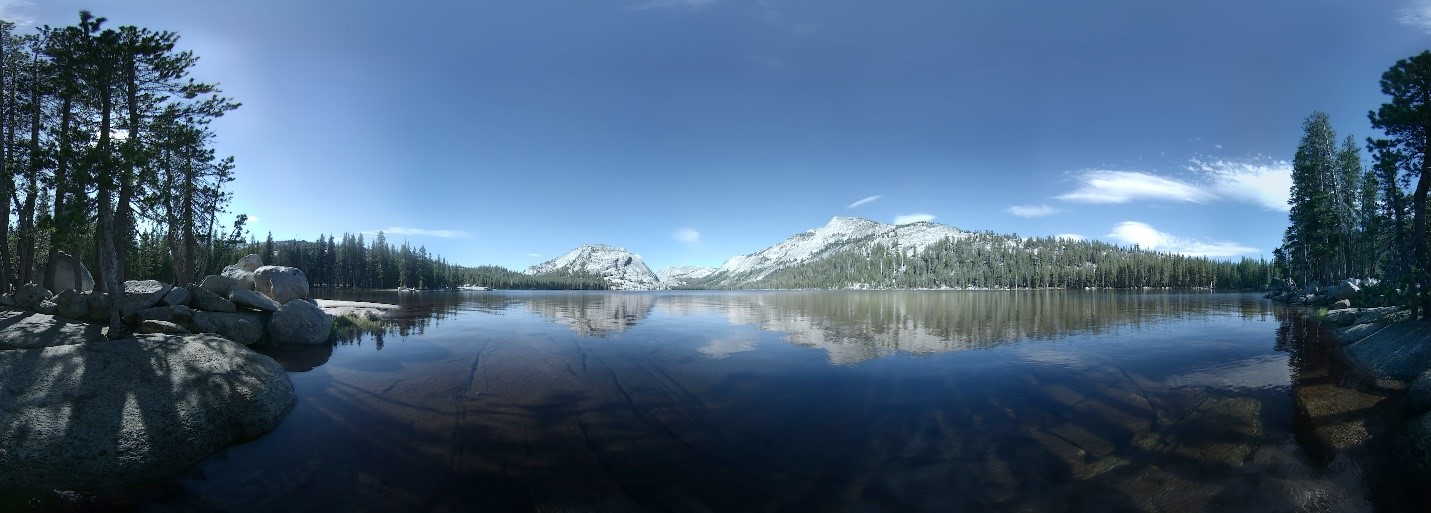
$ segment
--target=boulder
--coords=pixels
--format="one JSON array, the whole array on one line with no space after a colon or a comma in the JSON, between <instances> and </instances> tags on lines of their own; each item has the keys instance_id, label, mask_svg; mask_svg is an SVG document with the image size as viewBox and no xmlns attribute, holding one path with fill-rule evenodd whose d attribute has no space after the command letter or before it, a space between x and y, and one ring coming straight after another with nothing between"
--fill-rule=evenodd
<instances>
[{"instance_id":1,"label":"boulder","mask_svg":"<svg viewBox=\"0 0 1431 513\"><path fill-rule=\"evenodd\" d=\"M1350 300L1346 299L1341 299L1333 302L1330 307L1332 309L1347 309L1351 308L1351 304Z\"/></svg>"},{"instance_id":2,"label":"boulder","mask_svg":"<svg viewBox=\"0 0 1431 513\"><path fill-rule=\"evenodd\" d=\"M294 299L307 299L309 294L309 284L303 271L297 268L284 266L264 266L259 268L254 272L255 290L272 298L280 304L284 304Z\"/></svg>"},{"instance_id":3,"label":"boulder","mask_svg":"<svg viewBox=\"0 0 1431 513\"><path fill-rule=\"evenodd\" d=\"M136 312L133 316L125 319L132 324L139 324L143 321L148 320L156 320L179 324L189 324L192 320L195 312L188 307L181 305L173 306L159 306L143 309Z\"/></svg>"},{"instance_id":4,"label":"boulder","mask_svg":"<svg viewBox=\"0 0 1431 513\"><path fill-rule=\"evenodd\" d=\"M260 256L256 254L250 254L243 257L237 262L224 268L220 274L223 276L233 278L238 281L238 286L250 290L254 290L255 284L253 272L264 265Z\"/></svg>"},{"instance_id":5,"label":"boulder","mask_svg":"<svg viewBox=\"0 0 1431 513\"><path fill-rule=\"evenodd\" d=\"M1354 323L1359 315L1359 311L1347 308L1343 309L1337 309L1328 311L1324 316L1323 321L1337 326L1346 326Z\"/></svg>"},{"instance_id":6,"label":"boulder","mask_svg":"<svg viewBox=\"0 0 1431 513\"><path fill-rule=\"evenodd\" d=\"M272 299L261 293L251 290L240 288L235 288L229 293L228 300L236 305L266 312L274 312L278 310L281 305Z\"/></svg>"},{"instance_id":7,"label":"boulder","mask_svg":"<svg viewBox=\"0 0 1431 513\"><path fill-rule=\"evenodd\" d=\"M83 320L89 317L89 309L85 295L73 289L65 289L51 299L58 305L57 315L70 319Z\"/></svg>"},{"instance_id":8,"label":"boulder","mask_svg":"<svg viewBox=\"0 0 1431 513\"><path fill-rule=\"evenodd\" d=\"M96 292L85 293L86 301L89 311L89 319L96 320L107 321L109 317L110 297L108 293Z\"/></svg>"},{"instance_id":9,"label":"boulder","mask_svg":"<svg viewBox=\"0 0 1431 513\"><path fill-rule=\"evenodd\" d=\"M217 275L207 275L201 282L200 287L221 297L226 297L232 290L238 286L238 280L229 277Z\"/></svg>"},{"instance_id":10,"label":"boulder","mask_svg":"<svg viewBox=\"0 0 1431 513\"><path fill-rule=\"evenodd\" d=\"M271 343L283 345L319 345L326 344L332 331L332 318L315 304L299 299L294 299L284 304L272 317L269 323L268 332Z\"/></svg>"},{"instance_id":11,"label":"boulder","mask_svg":"<svg viewBox=\"0 0 1431 513\"><path fill-rule=\"evenodd\" d=\"M0 294L0 306L7 307L17 307L18 304L13 295L8 293Z\"/></svg>"},{"instance_id":12,"label":"boulder","mask_svg":"<svg viewBox=\"0 0 1431 513\"><path fill-rule=\"evenodd\" d=\"M191 321L187 326L191 331L199 333L212 333L242 344L249 345L259 342L265 333L265 323L261 314L250 312L238 312L232 313L195 311Z\"/></svg>"},{"instance_id":13,"label":"boulder","mask_svg":"<svg viewBox=\"0 0 1431 513\"><path fill-rule=\"evenodd\" d=\"M184 287L172 287L161 300L161 304L170 306L181 305L187 305L190 300L191 293Z\"/></svg>"},{"instance_id":14,"label":"boulder","mask_svg":"<svg viewBox=\"0 0 1431 513\"><path fill-rule=\"evenodd\" d=\"M55 302L48 300L41 301L39 305L34 309L38 313L52 316L58 314L58 306Z\"/></svg>"},{"instance_id":15,"label":"boulder","mask_svg":"<svg viewBox=\"0 0 1431 513\"><path fill-rule=\"evenodd\" d=\"M123 282L123 294L119 296L121 318L129 318L139 310L156 306L172 287L162 282L155 280L131 280Z\"/></svg>"},{"instance_id":16,"label":"boulder","mask_svg":"<svg viewBox=\"0 0 1431 513\"><path fill-rule=\"evenodd\" d=\"M255 286L254 277L252 272L241 269L227 268L221 272L222 277L232 278L235 282L234 289L240 289L253 290Z\"/></svg>"},{"instance_id":17,"label":"boulder","mask_svg":"<svg viewBox=\"0 0 1431 513\"><path fill-rule=\"evenodd\" d=\"M142 334L190 334L191 332L183 327L175 323L159 320L144 320L139 323L138 332Z\"/></svg>"},{"instance_id":18,"label":"boulder","mask_svg":"<svg viewBox=\"0 0 1431 513\"><path fill-rule=\"evenodd\" d=\"M31 283L27 283L18 288L15 294L15 298L17 305L23 308L34 309L43 301L48 299L52 296L51 292L39 284Z\"/></svg>"},{"instance_id":19,"label":"boulder","mask_svg":"<svg viewBox=\"0 0 1431 513\"><path fill-rule=\"evenodd\" d=\"M1431 367L1431 321L1395 322L1358 341L1347 346L1346 353L1349 360L1364 367L1377 379L1386 378L1403 381L1414 380Z\"/></svg>"},{"instance_id":20,"label":"boulder","mask_svg":"<svg viewBox=\"0 0 1431 513\"><path fill-rule=\"evenodd\" d=\"M260 267L265 266L259 254L249 254L239 259L235 264L228 267L242 269L251 272L255 272Z\"/></svg>"},{"instance_id":21,"label":"boulder","mask_svg":"<svg viewBox=\"0 0 1431 513\"><path fill-rule=\"evenodd\" d=\"M223 297L200 286L190 285L185 288L187 288L191 296L189 306L194 309L216 312L233 312L237 309L234 304Z\"/></svg>"},{"instance_id":22,"label":"boulder","mask_svg":"<svg viewBox=\"0 0 1431 513\"><path fill-rule=\"evenodd\" d=\"M1390 306L1386 307L1363 309L1361 314L1356 321L1357 324L1379 323L1388 322L1388 318L1392 316L1398 312L1399 307Z\"/></svg>"},{"instance_id":23,"label":"boulder","mask_svg":"<svg viewBox=\"0 0 1431 513\"><path fill-rule=\"evenodd\" d=\"M1354 280L1345 280L1335 286L1329 288L1326 293L1333 301L1354 299L1361 289Z\"/></svg>"},{"instance_id":24,"label":"boulder","mask_svg":"<svg viewBox=\"0 0 1431 513\"><path fill-rule=\"evenodd\" d=\"M56 290L75 289L80 292L86 292L93 291L95 284L92 274L78 258L61 251L56 253L54 282L53 286Z\"/></svg>"},{"instance_id":25,"label":"boulder","mask_svg":"<svg viewBox=\"0 0 1431 513\"><path fill-rule=\"evenodd\" d=\"M0 352L0 462L0 483L18 489L51 490L111 489L166 478L235 443L255 438L273 429L296 403L291 381L276 361L223 338L211 336L146 335L122 341Z\"/></svg>"}]
</instances>

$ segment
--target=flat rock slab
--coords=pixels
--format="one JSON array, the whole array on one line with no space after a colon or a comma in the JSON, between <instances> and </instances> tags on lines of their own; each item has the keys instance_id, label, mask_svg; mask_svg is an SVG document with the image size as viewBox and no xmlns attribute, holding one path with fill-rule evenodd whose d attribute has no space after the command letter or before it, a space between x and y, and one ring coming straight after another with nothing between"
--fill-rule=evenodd
<instances>
[{"instance_id":1,"label":"flat rock slab","mask_svg":"<svg viewBox=\"0 0 1431 513\"><path fill-rule=\"evenodd\" d=\"M51 315L20 311L2 311L0 315L0 349L30 349L79 344L87 342L104 340L101 325L69 320Z\"/></svg>"},{"instance_id":2,"label":"flat rock slab","mask_svg":"<svg viewBox=\"0 0 1431 513\"><path fill-rule=\"evenodd\" d=\"M334 317L351 316L374 320L380 319L386 316L388 312L400 310L401 306L381 303L353 301L339 301L316 299L316 303L322 311Z\"/></svg>"},{"instance_id":3,"label":"flat rock slab","mask_svg":"<svg viewBox=\"0 0 1431 513\"><path fill-rule=\"evenodd\" d=\"M259 437L275 427L296 402L292 385L279 363L229 340L209 335L143 335L136 339L35 349L0 351L0 488L26 489L107 490L167 476L234 443Z\"/></svg>"},{"instance_id":4,"label":"flat rock slab","mask_svg":"<svg viewBox=\"0 0 1431 513\"><path fill-rule=\"evenodd\" d=\"M1403 381L1414 380L1424 372L1431 369L1431 321L1408 321L1391 324L1359 341L1347 346L1346 352L1349 359L1365 368L1378 379L1386 378Z\"/></svg>"}]
</instances>

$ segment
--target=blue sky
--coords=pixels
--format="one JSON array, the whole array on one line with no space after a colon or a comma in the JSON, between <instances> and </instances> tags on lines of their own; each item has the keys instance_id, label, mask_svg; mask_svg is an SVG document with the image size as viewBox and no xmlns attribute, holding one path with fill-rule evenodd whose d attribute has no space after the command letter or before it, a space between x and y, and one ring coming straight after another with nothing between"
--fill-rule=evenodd
<instances>
[{"instance_id":1,"label":"blue sky","mask_svg":"<svg viewBox=\"0 0 1431 513\"><path fill-rule=\"evenodd\" d=\"M237 157L233 210L255 216L255 232L313 240L320 233L386 231L390 240L422 245L456 263L524 268L588 242L620 245L641 254L650 266L715 265L846 214L887 222L927 218L965 229L1036 235L1066 234L1213 256L1270 255L1286 225L1285 187L1302 120L1314 110L1327 111L1340 135L1372 136L1366 113L1384 101L1376 82L1391 63L1431 48L1431 2L1350 0L997 2L944 0L889 2L805 0L362 1L0 0L0 14L36 25L72 24L83 7L119 23L173 31L202 59L196 74L245 104L218 123L220 152Z\"/></svg>"}]
</instances>

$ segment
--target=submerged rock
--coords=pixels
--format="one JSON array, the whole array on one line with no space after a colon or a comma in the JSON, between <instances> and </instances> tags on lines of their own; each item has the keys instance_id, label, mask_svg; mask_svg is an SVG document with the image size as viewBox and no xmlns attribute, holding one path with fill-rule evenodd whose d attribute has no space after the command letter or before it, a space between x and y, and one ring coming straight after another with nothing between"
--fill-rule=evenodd
<instances>
[{"instance_id":1,"label":"submerged rock","mask_svg":"<svg viewBox=\"0 0 1431 513\"><path fill-rule=\"evenodd\" d=\"M252 439L273 429L295 403L293 388L284 370L273 360L233 342L214 336L143 335L137 339L27 350L0 351L0 463L0 485L7 488L81 490L119 487L165 477L237 442Z\"/></svg>"}]
</instances>

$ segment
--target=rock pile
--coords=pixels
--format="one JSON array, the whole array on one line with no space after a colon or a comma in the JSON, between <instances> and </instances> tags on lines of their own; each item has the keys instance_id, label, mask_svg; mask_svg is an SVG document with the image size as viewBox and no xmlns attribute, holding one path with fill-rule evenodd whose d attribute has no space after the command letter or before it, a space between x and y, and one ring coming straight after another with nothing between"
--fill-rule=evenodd
<instances>
[{"instance_id":1,"label":"rock pile","mask_svg":"<svg viewBox=\"0 0 1431 513\"><path fill-rule=\"evenodd\" d=\"M197 285L176 286L155 280L131 280L123 283L122 292L116 295L123 322L141 333L185 334L192 333L211 333L247 345L266 341L280 345L320 345L328 342L333 319L309 298L309 284L302 270L292 267L263 265L260 255L250 254L224 269L220 274L207 276ZM107 319L111 294L67 288L55 294L38 284L30 283L20 287L13 295L0 296L0 306L15 306L68 319L101 321ZM65 282L93 284L87 270L81 266L65 266L68 272L80 273L78 279L70 275Z\"/></svg>"},{"instance_id":2,"label":"rock pile","mask_svg":"<svg viewBox=\"0 0 1431 513\"><path fill-rule=\"evenodd\" d=\"M1335 309L1351 308L1355 302L1359 307L1368 302L1381 302L1368 300L1381 299L1369 297L1370 289L1380 284L1378 279L1347 279L1326 287L1315 281L1304 287L1298 288L1289 284L1280 290L1275 290L1266 294L1265 298L1286 303L1316 306L1328 306Z\"/></svg>"}]
</instances>

